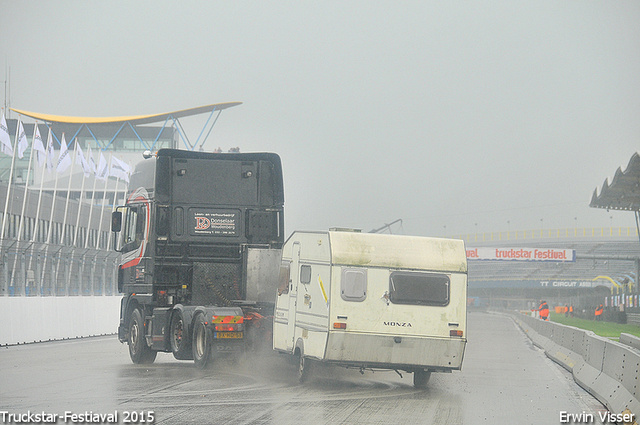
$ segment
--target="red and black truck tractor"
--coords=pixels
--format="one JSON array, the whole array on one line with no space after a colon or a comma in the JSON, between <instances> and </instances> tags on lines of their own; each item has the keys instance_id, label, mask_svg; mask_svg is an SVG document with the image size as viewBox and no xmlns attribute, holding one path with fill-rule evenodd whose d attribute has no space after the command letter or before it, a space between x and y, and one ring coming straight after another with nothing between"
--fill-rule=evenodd
<instances>
[{"instance_id":1,"label":"red and black truck tractor","mask_svg":"<svg viewBox=\"0 0 640 425\"><path fill-rule=\"evenodd\" d=\"M284 235L284 199L283 178L280 157L273 153L209 153L170 149L162 149L137 164L130 178L126 205L117 207L112 216L112 230L114 234L114 249L122 253L118 271L118 289L123 294L118 332L119 341L129 343L130 357L134 363L153 363L158 352L171 352L176 359L193 360L198 367L205 367L217 356L237 356L263 342L271 343L272 318Z\"/></svg>"}]
</instances>

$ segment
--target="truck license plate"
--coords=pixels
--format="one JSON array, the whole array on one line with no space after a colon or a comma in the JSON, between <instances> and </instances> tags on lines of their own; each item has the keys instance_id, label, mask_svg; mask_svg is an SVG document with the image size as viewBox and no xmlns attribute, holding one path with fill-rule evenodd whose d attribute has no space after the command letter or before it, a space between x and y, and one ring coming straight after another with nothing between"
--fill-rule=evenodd
<instances>
[{"instance_id":1,"label":"truck license plate","mask_svg":"<svg viewBox=\"0 0 640 425\"><path fill-rule=\"evenodd\" d=\"M243 338L243 332L216 332L214 335L215 338L240 339Z\"/></svg>"}]
</instances>

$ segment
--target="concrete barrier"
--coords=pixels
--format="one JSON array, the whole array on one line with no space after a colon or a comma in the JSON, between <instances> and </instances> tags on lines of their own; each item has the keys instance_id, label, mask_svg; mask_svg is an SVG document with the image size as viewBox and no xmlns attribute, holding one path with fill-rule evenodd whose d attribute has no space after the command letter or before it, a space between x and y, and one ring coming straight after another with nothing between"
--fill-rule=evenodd
<instances>
[{"instance_id":1,"label":"concrete barrier","mask_svg":"<svg viewBox=\"0 0 640 425\"><path fill-rule=\"evenodd\" d=\"M640 416L640 352L624 344L597 336L592 332L545 321L521 314L514 314L514 319L536 345L544 349L546 355L573 373L575 381L598 399L613 413L632 412L637 420Z\"/></svg>"},{"instance_id":2,"label":"concrete barrier","mask_svg":"<svg viewBox=\"0 0 640 425\"><path fill-rule=\"evenodd\" d=\"M640 338L634 336L629 334L623 333L621 333L620 338L620 342L626 345L634 348L638 350L640 350Z\"/></svg>"},{"instance_id":3,"label":"concrete barrier","mask_svg":"<svg viewBox=\"0 0 640 425\"><path fill-rule=\"evenodd\" d=\"M0 297L0 346L101 335L117 333L119 322L119 312L121 296L74 296L69 297Z\"/></svg>"}]
</instances>

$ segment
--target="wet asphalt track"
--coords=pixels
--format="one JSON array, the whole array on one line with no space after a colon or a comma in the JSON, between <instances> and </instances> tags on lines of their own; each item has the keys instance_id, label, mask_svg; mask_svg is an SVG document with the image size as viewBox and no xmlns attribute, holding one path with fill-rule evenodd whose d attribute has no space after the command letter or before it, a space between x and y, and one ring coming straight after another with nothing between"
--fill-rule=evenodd
<instances>
[{"instance_id":1,"label":"wet asphalt track","mask_svg":"<svg viewBox=\"0 0 640 425\"><path fill-rule=\"evenodd\" d=\"M575 383L569 374L547 358L507 316L471 311L468 326L469 338L462 371L449 374L433 374L426 390L413 389L411 373L400 378L395 372L364 372L328 367L318 368L310 382L304 385L297 384L293 366L281 355L269 352L261 358L244 358L238 364L218 363L210 370L200 371L190 362L177 361L169 354L160 353L155 363L147 366L134 365L130 362L126 345L120 344L115 336L25 345L0 348L0 410L12 413L42 412L63 415L65 411L76 413L90 412L103 414L117 411L122 424L125 414L134 419L130 412L152 412L157 424L489 424L559 424L561 411L578 414L584 411L595 416L603 407Z\"/></svg>"}]
</instances>

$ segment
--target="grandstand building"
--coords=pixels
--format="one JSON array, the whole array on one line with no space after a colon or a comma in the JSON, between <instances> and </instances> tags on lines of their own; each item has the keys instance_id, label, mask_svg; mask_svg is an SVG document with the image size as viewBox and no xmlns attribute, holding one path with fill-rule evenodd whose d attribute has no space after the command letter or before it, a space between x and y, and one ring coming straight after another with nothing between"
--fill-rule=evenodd
<instances>
[{"instance_id":1,"label":"grandstand building","mask_svg":"<svg viewBox=\"0 0 640 425\"><path fill-rule=\"evenodd\" d=\"M592 318L595 307L602 303L610 319L640 324L640 236L640 156L636 153L631 158L625 170L617 169L611 182L605 180L600 192L596 188L590 203L590 207L634 212L638 228L565 229L510 232L457 236L466 242L468 258L468 276L470 303L476 306L489 306L501 308L534 309L542 298L552 306L573 305L577 312L586 318ZM554 254L536 259L526 255L528 251Z\"/></svg>"},{"instance_id":2,"label":"grandstand building","mask_svg":"<svg viewBox=\"0 0 640 425\"><path fill-rule=\"evenodd\" d=\"M13 110L21 119L8 119L1 131L8 132L13 151L22 153L22 159L16 153L8 155L4 145L0 157L0 219L2 223L0 234L0 296L109 295L117 293L116 261L119 254L111 251L110 222L112 206L124 204L129 171L140 161L145 150L154 152L162 148L205 149L205 143L221 111L241 103L234 102L210 105L160 114L106 118L67 117ZM180 118L202 114L208 118L196 140L189 139L180 122ZM44 154L46 161L38 164L34 139L36 125L44 146L50 133L52 152ZM18 149L21 140L20 128L24 129L25 150ZM59 167L64 150L68 151L66 167ZM101 163L106 173L100 174ZM114 164L121 164L115 173Z\"/></svg>"},{"instance_id":3,"label":"grandstand building","mask_svg":"<svg viewBox=\"0 0 640 425\"><path fill-rule=\"evenodd\" d=\"M637 321L640 325L640 309L638 305L640 292L637 284L638 268L640 264L640 245L636 228L603 228L597 229L571 229L530 232L518 232L464 236L468 255L468 279L470 302L477 306L490 306L498 308L535 309L540 300L546 300L551 307L572 305L587 318L592 318L594 308L601 303L610 310L624 311L630 322ZM563 261L550 259L539 261L517 258L522 251L527 249L543 253L551 251L569 253ZM477 252L497 251L510 258L492 259L478 258Z\"/></svg>"}]
</instances>

